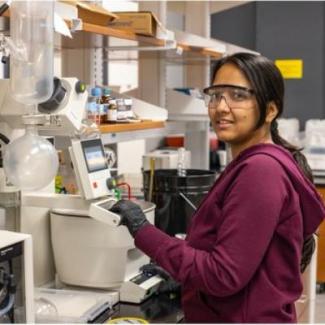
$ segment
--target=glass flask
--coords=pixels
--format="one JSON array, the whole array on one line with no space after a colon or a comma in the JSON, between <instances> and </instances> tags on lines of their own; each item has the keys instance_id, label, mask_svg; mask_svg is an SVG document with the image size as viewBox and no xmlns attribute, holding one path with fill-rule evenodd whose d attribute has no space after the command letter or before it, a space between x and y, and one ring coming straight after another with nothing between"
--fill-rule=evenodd
<instances>
[{"instance_id":1,"label":"glass flask","mask_svg":"<svg viewBox=\"0 0 325 325\"><path fill-rule=\"evenodd\" d=\"M45 187L52 181L57 173L59 164L58 161L58 155L53 145L46 139L38 135L35 127L28 126L25 134L6 145L3 163L6 175L11 183L22 190L37 190Z\"/></svg>"}]
</instances>

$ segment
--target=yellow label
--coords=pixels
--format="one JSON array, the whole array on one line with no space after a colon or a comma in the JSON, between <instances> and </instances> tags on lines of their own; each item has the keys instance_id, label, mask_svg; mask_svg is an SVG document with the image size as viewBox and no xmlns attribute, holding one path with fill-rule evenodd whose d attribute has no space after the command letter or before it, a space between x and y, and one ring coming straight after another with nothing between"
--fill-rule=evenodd
<instances>
[{"instance_id":1,"label":"yellow label","mask_svg":"<svg viewBox=\"0 0 325 325\"><path fill-rule=\"evenodd\" d=\"M279 69L284 79L302 79L303 75L303 60L293 60L287 59L289 60L275 60L275 64Z\"/></svg>"}]
</instances>

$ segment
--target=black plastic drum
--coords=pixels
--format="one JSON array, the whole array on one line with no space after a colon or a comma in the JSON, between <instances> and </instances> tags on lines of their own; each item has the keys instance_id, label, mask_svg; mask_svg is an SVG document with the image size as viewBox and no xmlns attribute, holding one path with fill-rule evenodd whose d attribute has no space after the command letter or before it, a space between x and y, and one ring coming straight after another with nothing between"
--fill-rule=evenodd
<instances>
[{"instance_id":1,"label":"black plastic drum","mask_svg":"<svg viewBox=\"0 0 325 325\"><path fill-rule=\"evenodd\" d=\"M176 169L163 169L161 170L155 170L153 176L152 186L149 185L151 180L150 171L144 171L143 176L144 192L145 200L149 200L151 195L152 201L156 204L155 219L155 225L170 235L174 235L180 233L186 233L187 228L193 214L203 198L208 192L215 181L217 175L214 171L190 169L186 170L187 176L178 176Z\"/></svg>"}]
</instances>

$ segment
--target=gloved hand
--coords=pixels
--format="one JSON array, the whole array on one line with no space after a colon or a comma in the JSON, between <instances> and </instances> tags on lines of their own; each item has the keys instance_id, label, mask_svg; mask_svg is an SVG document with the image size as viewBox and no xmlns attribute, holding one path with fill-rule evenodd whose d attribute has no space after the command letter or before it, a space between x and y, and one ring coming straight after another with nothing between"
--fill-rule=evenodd
<instances>
[{"instance_id":1,"label":"gloved hand","mask_svg":"<svg viewBox=\"0 0 325 325\"><path fill-rule=\"evenodd\" d=\"M148 263L150 264L146 264L140 267L140 271L149 276L151 276L158 275L165 280L169 279L171 277L170 274L161 267L154 263Z\"/></svg>"},{"instance_id":2,"label":"gloved hand","mask_svg":"<svg viewBox=\"0 0 325 325\"><path fill-rule=\"evenodd\" d=\"M120 225L125 225L128 229L131 235L134 237L137 231L145 225L149 223L140 207L135 203L131 201L127 200L120 200L112 206L110 210L115 213L119 214L121 216L121 220Z\"/></svg>"},{"instance_id":3,"label":"gloved hand","mask_svg":"<svg viewBox=\"0 0 325 325\"><path fill-rule=\"evenodd\" d=\"M150 263L141 267L140 270L145 274L150 275L148 276L158 275L166 281L161 282L157 291L157 294L162 294L166 293L171 294L180 294L181 287L180 283L176 282L167 271L162 268L154 263Z\"/></svg>"}]
</instances>

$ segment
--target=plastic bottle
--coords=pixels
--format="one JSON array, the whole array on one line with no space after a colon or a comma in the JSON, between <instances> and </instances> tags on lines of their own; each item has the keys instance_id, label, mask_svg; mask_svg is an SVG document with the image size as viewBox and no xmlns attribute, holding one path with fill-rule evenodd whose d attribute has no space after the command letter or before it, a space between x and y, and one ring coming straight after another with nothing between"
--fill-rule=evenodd
<instances>
[{"instance_id":1,"label":"plastic bottle","mask_svg":"<svg viewBox=\"0 0 325 325\"><path fill-rule=\"evenodd\" d=\"M185 177L187 174L186 168L186 164L185 159L186 161L186 155L185 157L186 151L184 147L178 149L178 155L177 172L178 176L180 176Z\"/></svg>"},{"instance_id":2,"label":"plastic bottle","mask_svg":"<svg viewBox=\"0 0 325 325\"><path fill-rule=\"evenodd\" d=\"M87 118L90 120L94 121L97 125L101 125L100 112L100 105L101 89L98 87L93 87L90 92L90 96L88 97L87 110Z\"/></svg>"},{"instance_id":3,"label":"plastic bottle","mask_svg":"<svg viewBox=\"0 0 325 325\"><path fill-rule=\"evenodd\" d=\"M111 99L109 102L108 110L107 115L107 122L110 123L116 123L117 121L117 106L116 101L115 99Z\"/></svg>"},{"instance_id":4,"label":"plastic bottle","mask_svg":"<svg viewBox=\"0 0 325 325\"><path fill-rule=\"evenodd\" d=\"M101 119L101 123L105 123L107 122L107 118L108 112L109 102L112 98L110 94L111 94L111 90L108 88L103 88L102 91L102 95L100 101L101 105L104 105L100 108L102 109Z\"/></svg>"},{"instance_id":5,"label":"plastic bottle","mask_svg":"<svg viewBox=\"0 0 325 325\"><path fill-rule=\"evenodd\" d=\"M53 26L54 16L54 1L13 1L10 6L11 17L10 18L10 38L8 42L11 51L10 68L10 82L11 92L14 99L19 102L28 105L35 105L49 99L53 92L53 40L54 30Z\"/></svg>"},{"instance_id":6,"label":"plastic bottle","mask_svg":"<svg viewBox=\"0 0 325 325\"><path fill-rule=\"evenodd\" d=\"M127 118L125 114L126 110L126 108L125 103L123 98L119 98L116 100L117 110L117 120L125 120Z\"/></svg>"},{"instance_id":7,"label":"plastic bottle","mask_svg":"<svg viewBox=\"0 0 325 325\"><path fill-rule=\"evenodd\" d=\"M98 124L100 123L99 118L99 114L96 99L96 97L90 95L88 98L87 105L87 118L92 121Z\"/></svg>"},{"instance_id":8,"label":"plastic bottle","mask_svg":"<svg viewBox=\"0 0 325 325\"><path fill-rule=\"evenodd\" d=\"M98 123L96 124L102 124L106 122L107 112L105 112L105 108L103 103L102 102L103 95L102 94L103 92L101 88L99 87L95 87L93 88L92 89L92 97L93 95L96 99L97 108L98 114Z\"/></svg>"},{"instance_id":9,"label":"plastic bottle","mask_svg":"<svg viewBox=\"0 0 325 325\"><path fill-rule=\"evenodd\" d=\"M101 98L101 96L102 92L100 87L95 87L91 89L91 95L96 98L96 103L100 104Z\"/></svg>"}]
</instances>

